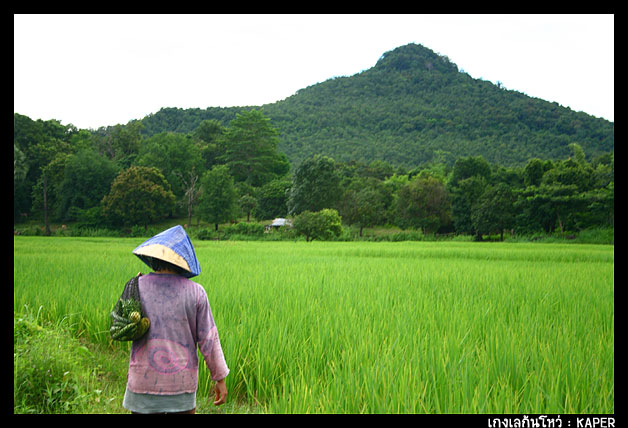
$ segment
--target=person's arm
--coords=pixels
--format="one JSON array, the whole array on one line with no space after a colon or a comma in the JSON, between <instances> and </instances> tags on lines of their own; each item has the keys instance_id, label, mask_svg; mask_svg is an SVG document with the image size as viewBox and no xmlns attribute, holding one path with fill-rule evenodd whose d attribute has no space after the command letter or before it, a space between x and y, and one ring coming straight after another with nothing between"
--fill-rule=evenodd
<instances>
[{"instance_id":1,"label":"person's arm","mask_svg":"<svg viewBox=\"0 0 628 428\"><path fill-rule=\"evenodd\" d=\"M216 400L212 403L217 406L224 404L226 400L228 393L224 378L216 382L215 388Z\"/></svg>"},{"instance_id":2,"label":"person's arm","mask_svg":"<svg viewBox=\"0 0 628 428\"><path fill-rule=\"evenodd\" d=\"M230 372L225 360L217 330L206 294L203 290L198 301L197 314L197 335L198 345L211 375L211 380L216 381L216 398L215 405L221 405L226 401L227 395L227 390L225 382L225 378Z\"/></svg>"}]
</instances>

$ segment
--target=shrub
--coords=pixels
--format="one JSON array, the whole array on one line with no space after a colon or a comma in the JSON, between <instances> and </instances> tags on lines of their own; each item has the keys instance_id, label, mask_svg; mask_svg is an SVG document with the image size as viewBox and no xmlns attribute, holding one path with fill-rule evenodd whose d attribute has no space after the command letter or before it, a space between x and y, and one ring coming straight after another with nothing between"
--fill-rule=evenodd
<instances>
[{"instance_id":1,"label":"shrub","mask_svg":"<svg viewBox=\"0 0 628 428\"><path fill-rule=\"evenodd\" d=\"M53 328L43 328L37 319L30 314L14 315L14 413L70 413L78 410L88 402L88 393L84 388L85 383L84 374L78 369L82 354L75 351L79 350L89 354L87 349L57 326Z\"/></svg>"},{"instance_id":2,"label":"shrub","mask_svg":"<svg viewBox=\"0 0 628 428\"><path fill-rule=\"evenodd\" d=\"M204 228L199 230L196 235L196 238L200 240L208 240L217 239L218 237L217 233L213 230L208 228Z\"/></svg>"},{"instance_id":3,"label":"shrub","mask_svg":"<svg viewBox=\"0 0 628 428\"><path fill-rule=\"evenodd\" d=\"M260 224L256 223L248 223L242 222L236 224L225 227L224 231L223 231L226 236L238 235L257 236L262 236L264 232L264 226Z\"/></svg>"},{"instance_id":4,"label":"shrub","mask_svg":"<svg viewBox=\"0 0 628 428\"><path fill-rule=\"evenodd\" d=\"M305 211L294 218L293 226L297 234L305 236L307 242L311 241L315 239L322 240L329 240L342 234L341 218L336 210L332 209L325 209L315 212Z\"/></svg>"}]
</instances>

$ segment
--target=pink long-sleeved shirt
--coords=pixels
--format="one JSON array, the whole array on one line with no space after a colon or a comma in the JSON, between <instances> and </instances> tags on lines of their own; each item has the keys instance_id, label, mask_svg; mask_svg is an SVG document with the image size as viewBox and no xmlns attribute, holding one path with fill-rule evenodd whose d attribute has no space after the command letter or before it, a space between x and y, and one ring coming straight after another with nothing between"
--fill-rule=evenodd
<instances>
[{"instance_id":1,"label":"pink long-sleeved shirt","mask_svg":"<svg viewBox=\"0 0 628 428\"><path fill-rule=\"evenodd\" d=\"M143 308L151 323L147 334L132 344L127 383L127 388L132 392L145 394L168 395L195 392L198 386L198 363L197 344L211 374L211 379L215 381L225 378L229 372L222 350L217 330L205 290L197 283L178 275L152 273L139 277L139 289Z\"/></svg>"}]
</instances>

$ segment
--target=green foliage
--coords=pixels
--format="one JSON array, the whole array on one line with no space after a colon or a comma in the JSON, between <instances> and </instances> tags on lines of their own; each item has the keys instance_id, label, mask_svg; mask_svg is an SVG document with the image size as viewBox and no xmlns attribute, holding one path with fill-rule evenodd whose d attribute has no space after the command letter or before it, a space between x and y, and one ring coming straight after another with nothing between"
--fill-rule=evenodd
<instances>
[{"instance_id":1,"label":"green foliage","mask_svg":"<svg viewBox=\"0 0 628 428\"><path fill-rule=\"evenodd\" d=\"M257 201L257 205L254 211L254 216L260 220L267 220L279 217L285 217L288 211L287 206L288 192L292 184L290 180L285 178L273 180L267 183L259 189Z\"/></svg>"},{"instance_id":2,"label":"green foliage","mask_svg":"<svg viewBox=\"0 0 628 428\"><path fill-rule=\"evenodd\" d=\"M285 175L291 167L285 154L276 151L279 140L277 130L271 126L269 119L260 110L252 110L247 112L238 113L222 137L224 152L223 158L236 182L245 182L253 186L258 187L274 179Z\"/></svg>"},{"instance_id":3,"label":"green foliage","mask_svg":"<svg viewBox=\"0 0 628 428\"><path fill-rule=\"evenodd\" d=\"M164 176L177 200L182 201L188 188L186 180L190 171L203 171L203 160L201 156L201 147L191 137L182 134L168 133L164 132L153 136L144 140L139 151L136 165L157 168Z\"/></svg>"},{"instance_id":4,"label":"green foliage","mask_svg":"<svg viewBox=\"0 0 628 428\"><path fill-rule=\"evenodd\" d=\"M141 146L143 125L142 121L132 121L125 125L117 124L114 126L109 126L105 128L101 128L94 133L94 145L101 154L116 162L120 167L125 169L134 164Z\"/></svg>"},{"instance_id":5,"label":"green foliage","mask_svg":"<svg viewBox=\"0 0 628 428\"><path fill-rule=\"evenodd\" d=\"M472 204L472 209L471 216L473 225L480 235L484 234L499 233L503 241L504 229L509 229L513 227L515 223L515 205L516 198L511 188L503 182L497 185L487 187L480 197Z\"/></svg>"},{"instance_id":6,"label":"green foliage","mask_svg":"<svg viewBox=\"0 0 628 428\"><path fill-rule=\"evenodd\" d=\"M302 162L296 169L293 174L293 180L287 204L289 214L298 214L304 211L319 211L325 208L330 208L335 207L341 196L340 177L338 173L335 161L329 157L316 155Z\"/></svg>"},{"instance_id":7,"label":"green foliage","mask_svg":"<svg viewBox=\"0 0 628 428\"><path fill-rule=\"evenodd\" d=\"M411 168L444 159L449 162L469 154L482 155L488 162L511 166L524 164L529 158L554 159L569 156L569 143L580 143L589 157L614 150L614 124L610 122L514 91L501 89L489 82L472 78L447 59L422 46L410 44L386 53L374 67L353 76L331 79L298 91L295 95L280 102L264 106L266 112L281 131L281 147L294 165L314 154L323 154L340 161L360 160L366 163L376 159Z\"/></svg>"},{"instance_id":8,"label":"green foliage","mask_svg":"<svg viewBox=\"0 0 628 428\"><path fill-rule=\"evenodd\" d=\"M109 219L113 224L131 225L142 224L146 226L158 219L165 217L174 207L175 197L163 175L155 168L133 166L123 171L115 178L108 195L103 198L103 215Z\"/></svg>"},{"instance_id":9,"label":"green foliage","mask_svg":"<svg viewBox=\"0 0 628 428\"><path fill-rule=\"evenodd\" d=\"M219 165L206 172L201 179L201 195L199 199L198 214L200 218L211 223L215 224L215 229L218 230L218 225L234 218L236 210L236 193L232 177L229 173L227 166L223 165Z\"/></svg>"},{"instance_id":10,"label":"green foliage","mask_svg":"<svg viewBox=\"0 0 628 428\"><path fill-rule=\"evenodd\" d=\"M26 157L22 151L18 147L14 142L14 177L13 175L14 183L14 187L16 182L24 180L28 171L28 165L26 162Z\"/></svg>"},{"instance_id":11,"label":"green foliage","mask_svg":"<svg viewBox=\"0 0 628 428\"><path fill-rule=\"evenodd\" d=\"M33 191L35 186L41 186L43 172L54 159L61 156L69 154L74 150L70 143L71 137L77 130L70 126L62 126L59 121L55 120L44 121L40 119L34 121L26 116L14 113L14 154L18 152L18 163L20 172L17 182L14 182L14 222L23 220L31 210L33 206L40 207L44 205L32 197L40 198L41 192ZM14 163L14 174L16 172Z\"/></svg>"},{"instance_id":12,"label":"green foliage","mask_svg":"<svg viewBox=\"0 0 628 428\"><path fill-rule=\"evenodd\" d=\"M68 211L68 215L75 219L75 225L78 229L97 228L105 226L107 222L102 212L102 207L98 205L90 208L84 209L73 207Z\"/></svg>"},{"instance_id":13,"label":"green foliage","mask_svg":"<svg viewBox=\"0 0 628 428\"><path fill-rule=\"evenodd\" d=\"M247 222L250 221L250 215L252 211L256 208L257 204L257 199L249 194L245 194L239 198L238 203L240 208L242 212L246 214L247 218Z\"/></svg>"},{"instance_id":14,"label":"green foliage","mask_svg":"<svg viewBox=\"0 0 628 428\"><path fill-rule=\"evenodd\" d=\"M225 228L225 232L231 234L245 235L254 236L261 236L264 232L264 226L260 224L254 223L248 223L240 222Z\"/></svg>"},{"instance_id":15,"label":"green foliage","mask_svg":"<svg viewBox=\"0 0 628 428\"><path fill-rule=\"evenodd\" d=\"M87 407L89 402L95 399L100 391L90 388L92 374L97 371L93 356L87 348L65 331L62 320L55 326L43 325L38 313L34 314L27 308L21 313L14 313L14 413L82 413ZM91 366L90 370L82 369Z\"/></svg>"},{"instance_id":16,"label":"green foliage","mask_svg":"<svg viewBox=\"0 0 628 428\"><path fill-rule=\"evenodd\" d=\"M196 238L203 240L256 240L261 239L264 235L265 229L264 225L257 223L240 222L235 224L225 226L220 231L203 228L196 233Z\"/></svg>"},{"instance_id":17,"label":"green foliage","mask_svg":"<svg viewBox=\"0 0 628 428\"><path fill-rule=\"evenodd\" d=\"M72 215L73 210L87 210L98 206L103 197L109 192L112 183L119 171L114 163L106 158L100 156L91 149L86 149L70 156L65 163L65 168L62 174L57 192L58 205L57 212L57 217L66 220L70 219L75 220L78 219Z\"/></svg>"},{"instance_id":18,"label":"green foliage","mask_svg":"<svg viewBox=\"0 0 628 428\"><path fill-rule=\"evenodd\" d=\"M361 228L388 224L421 229L425 232L474 234L497 233L500 221L521 234L614 227L614 124L468 76L446 57L419 45L409 44L385 53L374 67L350 77L335 78L303 89L282 101L264 106L196 109L165 108L142 119L89 131L61 125L58 120L36 121L14 112L14 224L45 219L76 222L75 227L93 231L109 226L141 227L166 215L196 217L209 220L217 211L216 224L244 215L265 219L330 208L338 209L346 223ZM235 209L230 202L222 208L205 198L201 209L201 177L216 166L225 165L237 189ZM426 201L408 183L427 174L446 184L445 196L435 186L432 198L449 199L451 209L441 208L438 215L428 212ZM139 166L156 168L162 175L156 187L142 180L113 188L114 173ZM502 184L508 186L515 199L515 220L504 212L496 218L495 197L485 193ZM140 197L131 196L131 189L143 186Z\"/></svg>"},{"instance_id":19,"label":"green foliage","mask_svg":"<svg viewBox=\"0 0 628 428\"><path fill-rule=\"evenodd\" d=\"M449 185L454 187L459 185L460 181L473 177L480 177L487 180L491 177L491 168L488 162L482 156L471 156L458 159L455 163L453 169L453 175Z\"/></svg>"},{"instance_id":20,"label":"green foliage","mask_svg":"<svg viewBox=\"0 0 628 428\"><path fill-rule=\"evenodd\" d=\"M194 138L198 140L204 165L204 169L210 169L214 166L220 163L224 155L224 146L221 142L226 129L224 127L221 123L214 119L207 119L209 120L204 120L192 134Z\"/></svg>"},{"instance_id":21,"label":"green foliage","mask_svg":"<svg viewBox=\"0 0 628 428\"><path fill-rule=\"evenodd\" d=\"M328 240L341 235L343 230L341 223L341 219L337 211L333 209L325 209L315 212L305 211L295 217L293 224L294 229L298 235L303 235L307 242L314 240Z\"/></svg>"},{"instance_id":22,"label":"green foliage","mask_svg":"<svg viewBox=\"0 0 628 428\"><path fill-rule=\"evenodd\" d=\"M435 177L429 175L422 177L417 177L399 189L396 202L396 210L400 225L406 228L420 228L426 233L431 233L437 231L442 226L447 226L450 222L450 199L445 185L442 181Z\"/></svg>"},{"instance_id":23,"label":"green foliage","mask_svg":"<svg viewBox=\"0 0 628 428\"><path fill-rule=\"evenodd\" d=\"M382 160L396 166L414 167L445 161L450 167L457 158L472 155L482 155L488 162L507 166L524 165L530 158L549 159L565 158L571 154L569 144L578 143L591 158L614 150L614 123L512 90L506 90L484 80L471 78L448 59L420 45L410 44L385 53L374 67L352 76L335 78L301 89L296 94L281 101L263 106L265 113L280 131L278 149L287 155L293 166L316 154L326 155L340 162ZM191 132L204 120L215 120L225 126L244 108L211 108L204 109L164 109L142 120L147 135L164 131Z\"/></svg>"},{"instance_id":24,"label":"green foliage","mask_svg":"<svg viewBox=\"0 0 628 428\"><path fill-rule=\"evenodd\" d=\"M614 247L606 245L475 243L457 242L277 242L194 242L198 258L211 264L198 279L209 295L228 364L233 369L227 379L230 402L252 403L264 413L487 413L548 414L615 413L614 310ZM110 343L108 309L118 296L121 283L143 263L128 252L139 239L14 237L14 308L45 306L35 319L54 321L69 319L81 341L38 340L45 333L14 321L14 344L24 344L23 337L31 337L31 346L14 347L14 388L32 378L43 385L48 367L60 363L51 385L77 384L79 393L68 396L73 412L99 413L124 412L121 405L129 359L128 344ZM200 364L197 400L205 403L212 384L207 366ZM14 394L15 413L37 410L21 399ZM106 395L112 397L117 408L103 409ZM119 352L88 352L94 345ZM30 390L46 399L46 387ZM108 385L110 394L92 392ZM33 371L31 361L43 362ZM93 278L104 278L96 287Z\"/></svg>"},{"instance_id":25,"label":"green foliage","mask_svg":"<svg viewBox=\"0 0 628 428\"><path fill-rule=\"evenodd\" d=\"M368 179L355 179L346 189L343 197L339 204L342 217L347 224L357 225L359 228L359 235L362 236L364 227L371 227L378 224L382 224L388 218L393 196L391 187L374 178Z\"/></svg>"},{"instance_id":26,"label":"green foliage","mask_svg":"<svg viewBox=\"0 0 628 428\"><path fill-rule=\"evenodd\" d=\"M486 178L480 176L472 176L461 180L454 186L450 186L452 210L451 215L455 230L459 233L472 234L477 234L478 230L472 219L472 207L485 191L487 184Z\"/></svg>"},{"instance_id":27,"label":"green foliage","mask_svg":"<svg viewBox=\"0 0 628 428\"><path fill-rule=\"evenodd\" d=\"M524 182L526 186L536 186L540 185L543 174L552 167L537 158L529 160L524 170Z\"/></svg>"}]
</instances>

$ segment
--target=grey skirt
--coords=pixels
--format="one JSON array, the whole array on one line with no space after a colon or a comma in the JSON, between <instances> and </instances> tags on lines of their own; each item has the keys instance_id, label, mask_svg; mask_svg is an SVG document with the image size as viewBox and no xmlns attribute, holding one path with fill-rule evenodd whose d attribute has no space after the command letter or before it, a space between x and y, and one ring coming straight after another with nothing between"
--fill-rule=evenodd
<instances>
[{"instance_id":1,"label":"grey skirt","mask_svg":"<svg viewBox=\"0 0 628 428\"><path fill-rule=\"evenodd\" d=\"M123 407L128 410L138 413L171 413L188 411L196 408L196 392L190 393L185 393L174 395L158 395L134 393L127 388L123 400Z\"/></svg>"}]
</instances>

